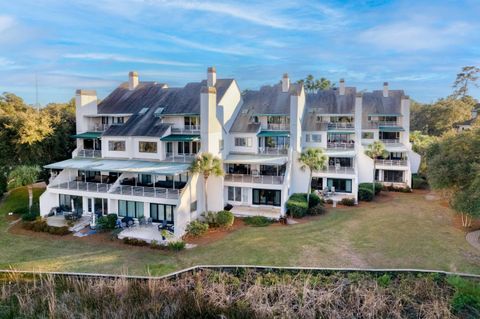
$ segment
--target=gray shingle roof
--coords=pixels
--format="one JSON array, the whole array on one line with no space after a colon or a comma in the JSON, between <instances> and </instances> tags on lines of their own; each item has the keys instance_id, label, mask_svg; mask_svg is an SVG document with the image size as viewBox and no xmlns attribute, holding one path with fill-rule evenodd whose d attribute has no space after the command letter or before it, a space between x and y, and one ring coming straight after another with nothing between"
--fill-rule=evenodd
<instances>
[{"instance_id":1,"label":"gray shingle roof","mask_svg":"<svg viewBox=\"0 0 480 319\"><path fill-rule=\"evenodd\" d=\"M355 104L356 88L352 87L345 87L345 95L340 95L338 89L319 90L315 93L307 93L306 96L305 106L306 112L303 118L302 126L305 131L314 131L321 130L320 124L316 120L316 116L312 116L312 114L353 114L355 110Z\"/></svg>"},{"instance_id":2,"label":"gray shingle roof","mask_svg":"<svg viewBox=\"0 0 480 319\"><path fill-rule=\"evenodd\" d=\"M153 82L140 82L137 88L133 90L128 90L128 83L123 83L117 88L98 105L98 114L136 114L144 107L153 108L164 107L163 114L200 114L200 95L201 87L207 85L205 80L201 82L195 82L186 84L184 88L166 88L165 84ZM219 102L234 79L218 79L215 86L217 91L217 102Z\"/></svg>"},{"instance_id":3,"label":"gray shingle roof","mask_svg":"<svg viewBox=\"0 0 480 319\"><path fill-rule=\"evenodd\" d=\"M383 97L383 91L379 90L375 90L377 91L363 93L362 105L364 114L401 114L401 100L404 95L404 90L389 90L388 97Z\"/></svg>"},{"instance_id":4,"label":"gray shingle roof","mask_svg":"<svg viewBox=\"0 0 480 319\"><path fill-rule=\"evenodd\" d=\"M160 118L153 115L158 108L163 108L162 115L189 114L200 114L200 93L202 86L206 86L206 81L189 83L182 88L166 88L164 84L159 84L155 82L141 82L135 90L128 90L128 83L123 83L98 105L98 114L120 114L131 113L133 114L125 124L121 125L112 125L104 132L103 136L156 136L161 137L171 124L162 124ZM216 81L217 97L217 104L221 99L233 81L233 79L220 79ZM138 113L144 108L149 108L144 114Z\"/></svg>"},{"instance_id":5,"label":"gray shingle roof","mask_svg":"<svg viewBox=\"0 0 480 319\"><path fill-rule=\"evenodd\" d=\"M272 86L264 86L257 90L247 90L242 95L243 103L239 112L230 130L232 132L252 133L257 132L260 127L260 123L250 123L250 117L253 115L290 115L290 98L292 94L299 94L302 85L291 83L289 92L282 92L281 84L277 84Z\"/></svg>"}]
</instances>

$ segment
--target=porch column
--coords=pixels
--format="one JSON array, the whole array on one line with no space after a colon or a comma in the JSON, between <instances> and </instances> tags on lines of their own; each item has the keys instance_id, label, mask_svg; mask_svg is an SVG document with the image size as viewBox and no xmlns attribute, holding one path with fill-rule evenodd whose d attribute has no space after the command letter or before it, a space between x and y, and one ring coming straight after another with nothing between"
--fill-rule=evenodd
<instances>
[{"instance_id":1,"label":"porch column","mask_svg":"<svg viewBox=\"0 0 480 319\"><path fill-rule=\"evenodd\" d=\"M176 176L174 173L173 178L173 183L172 181L173 186L173 190L175 190L175 176Z\"/></svg>"}]
</instances>

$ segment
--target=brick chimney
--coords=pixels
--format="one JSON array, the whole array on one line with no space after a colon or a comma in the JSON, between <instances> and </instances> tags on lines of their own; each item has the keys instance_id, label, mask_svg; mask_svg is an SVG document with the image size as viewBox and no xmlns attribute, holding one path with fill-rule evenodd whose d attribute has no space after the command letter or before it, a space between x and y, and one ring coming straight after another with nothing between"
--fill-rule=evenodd
<instances>
[{"instance_id":1,"label":"brick chimney","mask_svg":"<svg viewBox=\"0 0 480 319\"><path fill-rule=\"evenodd\" d=\"M282 92L287 92L289 91L290 83L289 77L287 73L286 72L283 76L281 83L282 81Z\"/></svg>"},{"instance_id":2,"label":"brick chimney","mask_svg":"<svg viewBox=\"0 0 480 319\"><path fill-rule=\"evenodd\" d=\"M129 90L133 90L138 86L139 82L138 77L138 73L136 71L132 71L130 72L129 73Z\"/></svg>"},{"instance_id":3,"label":"brick chimney","mask_svg":"<svg viewBox=\"0 0 480 319\"><path fill-rule=\"evenodd\" d=\"M216 83L216 69L213 65L212 67L209 67L207 71L207 86L210 87L214 87Z\"/></svg>"}]
</instances>

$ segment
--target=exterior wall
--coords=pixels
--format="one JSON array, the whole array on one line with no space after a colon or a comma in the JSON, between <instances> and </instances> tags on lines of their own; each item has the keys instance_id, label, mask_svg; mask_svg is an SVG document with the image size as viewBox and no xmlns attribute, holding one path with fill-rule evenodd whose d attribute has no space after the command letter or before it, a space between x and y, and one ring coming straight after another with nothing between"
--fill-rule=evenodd
<instances>
[{"instance_id":1,"label":"exterior wall","mask_svg":"<svg viewBox=\"0 0 480 319\"><path fill-rule=\"evenodd\" d=\"M227 140L230 145L229 149L230 149L231 152L238 153L258 153L258 138L256 133L232 133L234 134L230 134ZM246 147L235 146L235 138L251 138L252 142L251 147L250 147L244 146Z\"/></svg>"},{"instance_id":2,"label":"exterior wall","mask_svg":"<svg viewBox=\"0 0 480 319\"><path fill-rule=\"evenodd\" d=\"M134 137L133 139L132 137L133 151L133 158L138 159L151 159L158 160L162 158L163 154L163 147L164 143L159 140L161 139L154 137ZM153 153L150 153L140 152L139 147L139 142L156 142L157 144L157 152Z\"/></svg>"},{"instance_id":3,"label":"exterior wall","mask_svg":"<svg viewBox=\"0 0 480 319\"><path fill-rule=\"evenodd\" d=\"M97 96L95 91L77 90L75 98L76 114L76 132L79 133L87 132L89 128L88 125L88 118L86 118L86 115L93 115L97 114Z\"/></svg>"},{"instance_id":4,"label":"exterior wall","mask_svg":"<svg viewBox=\"0 0 480 319\"><path fill-rule=\"evenodd\" d=\"M126 137L108 136L104 136L106 137L102 137L101 141L102 145L102 157L107 158L124 158L129 159L133 158L134 154L133 147L133 141L132 137ZM125 151L110 151L109 148L109 141L124 141L125 143Z\"/></svg>"}]
</instances>

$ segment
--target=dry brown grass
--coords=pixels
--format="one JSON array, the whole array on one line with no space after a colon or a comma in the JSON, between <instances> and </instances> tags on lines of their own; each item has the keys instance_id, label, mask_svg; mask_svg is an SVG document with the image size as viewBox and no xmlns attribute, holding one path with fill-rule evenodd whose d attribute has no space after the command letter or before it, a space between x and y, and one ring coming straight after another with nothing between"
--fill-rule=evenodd
<instances>
[{"instance_id":1,"label":"dry brown grass","mask_svg":"<svg viewBox=\"0 0 480 319\"><path fill-rule=\"evenodd\" d=\"M39 276L12 274L6 274L0 284L0 318L203 318L218 317L231 318L436 318L456 318L450 311L450 302L453 292L443 276L428 274L390 274L387 281L380 280L378 275L366 273L329 273L285 272L277 273L240 270L236 272L221 272L210 270L202 270L193 274L183 275L173 280L147 280L63 277L48 275Z\"/></svg>"}]
</instances>

